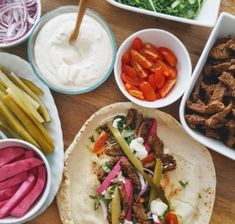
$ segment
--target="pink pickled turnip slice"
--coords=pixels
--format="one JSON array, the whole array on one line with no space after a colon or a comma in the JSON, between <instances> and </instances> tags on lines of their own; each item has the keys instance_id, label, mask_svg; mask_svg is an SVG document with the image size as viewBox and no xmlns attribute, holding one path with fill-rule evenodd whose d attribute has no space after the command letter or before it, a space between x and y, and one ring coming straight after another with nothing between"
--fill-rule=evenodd
<instances>
[{"instance_id":1,"label":"pink pickled turnip slice","mask_svg":"<svg viewBox=\"0 0 235 224\"><path fill-rule=\"evenodd\" d=\"M37 167L43 164L44 163L40 160L35 158L31 158L23 160L22 160L14 162L15 163L8 164L0 168L0 182L16 175L23 172L31 169L35 167Z\"/></svg>"},{"instance_id":2,"label":"pink pickled turnip slice","mask_svg":"<svg viewBox=\"0 0 235 224\"><path fill-rule=\"evenodd\" d=\"M126 216L126 220L131 221L132 215L132 210L133 194L133 186L131 181L127 178L125 178L125 189L127 193L127 196L131 204L130 208L129 208L127 213Z\"/></svg>"},{"instance_id":3,"label":"pink pickled turnip slice","mask_svg":"<svg viewBox=\"0 0 235 224\"><path fill-rule=\"evenodd\" d=\"M0 201L0 208L2 208L9 200L10 199L6 199L8 200Z\"/></svg>"},{"instance_id":4,"label":"pink pickled turnip slice","mask_svg":"<svg viewBox=\"0 0 235 224\"><path fill-rule=\"evenodd\" d=\"M156 135L157 133L157 121L154 119L152 119L151 127L149 133L149 134L145 143L146 144L144 144L147 151L150 152L151 148L148 140L150 136Z\"/></svg>"},{"instance_id":5,"label":"pink pickled turnip slice","mask_svg":"<svg viewBox=\"0 0 235 224\"><path fill-rule=\"evenodd\" d=\"M46 170L44 166L40 166L39 168L38 166L38 177L35 185L28 195L10 212L11 215L15 217L20 217L24 216L33 204L41 194L44 188L46 181Z\"/></svg>"},{"instance_id":6,"label":"pink pickled turnip slice","mask_svg":"<svg viewBox=\"0 0 235 224\"><path fill-rule=\"evenodd\" d=\"M33 154L35 153L30 150L28 150L25 152L24 159L31 158L36 158L35 154Z\"/></svg>"},{"instance_id":7,"label":"pink pickled turnip slice","mask_svg":"<svg viewBox=\"0 0 235 224\"><path fill-rule=\"evenodd\" d=\"M102 194L110 185L112 181L117 175L121 170L120 162L123 161L127 160L126 159L125 157L121 157L121 158L118 162L113 168L105 179L99 187L96 192L98 193L96 194Z\"/></svg>"},{"instance_id":8,"label":"pink pickled turnip slice","mask_svg":"<svg viewBox=\"0 0 235 224\"><path fill-rule=\"evenodd\" d=\"M0 201L2 201L8 199L13 196L16 191L18 190L19 186L19 185L15 186L14 186L4 190L0 191Z\"/></svg>"},{"instance_id":9,"label":"pink pickled turnip slice","mask_svg":"<svg viewBox=\"0 0 235 224\"><path fill-rule=\"evenodd\" d=\"M18 158L24 154L24 149L23 149L19 147L5 147L7 148L0 149L0 167L4 166L5 165Z\"/></svg>"},{"instance_id":10,"label":"pink pickled turnip slice","mask_svg":"<svg viewBox=\"0 0 235 224\"><path fill-rule=\"evenodd\" d=\"M28 175L27 171L23 172L18 175L14 176L13 177L8 179L3 182L0 182L0 191L11 187L17 185L21 184L21 183L27 179Z\"/></svg>"},{"instance_id":11,"label":"pink pickled turnip slice","mask_svg":"<svg viewBox=\"0 0 235 224\"><path fill-rule=\"evenodd\" d=\"M30 192L33 187L35 183L35 177L31 174L30 174L27 180L23 182L21 186L20 186L16 192L9 200L0 210L0 218L4 218L8 216L12 210L12 209L16 207L26 195Z\"/></svg>"}]
</instances>

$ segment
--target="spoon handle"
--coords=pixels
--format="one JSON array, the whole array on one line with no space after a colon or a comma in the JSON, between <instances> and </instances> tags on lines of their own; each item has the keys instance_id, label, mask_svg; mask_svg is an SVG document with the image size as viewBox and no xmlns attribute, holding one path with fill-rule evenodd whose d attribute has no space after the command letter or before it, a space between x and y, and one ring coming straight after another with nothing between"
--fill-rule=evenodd
<instances>
[{"instance_id":1,"label":"spoon handle","mask_svg":"<svg viewBox=\"0 0 235 224\"><path fill-rule=\"evenodd\" d=\"M71 35L69 41L71 43L75 41L76 41L77 37L78 37L80 28L84 15L86 11L88 0L80 0L79 8L77 16L76 24L72 34Z\"/></svg>"}]
</instances>

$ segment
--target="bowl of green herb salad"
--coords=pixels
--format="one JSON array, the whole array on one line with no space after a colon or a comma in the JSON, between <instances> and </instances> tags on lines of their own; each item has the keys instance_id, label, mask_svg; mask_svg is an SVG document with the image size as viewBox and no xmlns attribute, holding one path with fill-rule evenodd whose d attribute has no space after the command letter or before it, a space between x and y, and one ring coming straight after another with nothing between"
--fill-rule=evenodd
<instances>
[{"instance_id":1,"label":"bowl of green herb salad","mask_svg":"<svg viewBox=\"0 0 235 224\"><path fill-rule=\"evenodd\" d=\"M153 16L175 21L189 24L209 27L213 27L216 22L219 10L221 0L106 0L111 4L117 7L127 10L135 12Z\"/></svg>"}]
</instances>

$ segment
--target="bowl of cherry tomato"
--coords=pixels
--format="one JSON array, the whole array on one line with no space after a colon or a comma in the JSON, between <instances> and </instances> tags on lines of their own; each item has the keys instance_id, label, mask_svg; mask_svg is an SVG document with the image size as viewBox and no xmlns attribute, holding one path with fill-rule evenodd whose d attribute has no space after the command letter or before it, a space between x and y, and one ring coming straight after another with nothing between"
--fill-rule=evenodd
<instances>
[{"instance_id":1,"label":"bowl of cherry tomato","mask_svg":"<svg viewBox=\"0 0 235 224\"><path fill-rule=\"evenodd\" d=\"M187 85L190 83L192 68L190 57L186 48L178 38L172 34L166 31L158 29L146 29L137 32L128 37L121 45L117 53L116 62L114 68L115 79L122 93L131 101L141 106L151 108L159 108L167 106L173 103L180 98L183 94Z\"/></svg>"}]
</instances>

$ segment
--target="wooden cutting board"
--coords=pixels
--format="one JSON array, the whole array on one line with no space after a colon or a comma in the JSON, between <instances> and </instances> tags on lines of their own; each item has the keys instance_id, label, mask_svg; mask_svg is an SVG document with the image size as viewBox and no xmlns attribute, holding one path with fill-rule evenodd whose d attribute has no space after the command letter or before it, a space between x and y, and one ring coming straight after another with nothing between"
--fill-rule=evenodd
<instances>
[{"instance_id":1,"label":"wooden cutting board","mask_svg":"<svg viewBox=\"0 0 235 224\"><path fill-rule=\"evenodd\" d=\"M157 28L164 29L174 34L181 39L189 51L192 61L194 67L205 45L211 29L202 27L188 25L148 16L146 16L119 9L114 7L103 0L90 0L89 7L103 16L111 26L116 37L118 46L132 33L145 28ZM118 88L114 80L113 74L109 79L99 88L87 94L74 96L64 95L57 93L53 93L58 109L62 124L64 136L65 148L70 144L78 131L83 124L90 115L103 106L120 101L127 101ZM216 153L211 151L215 164L217 175L217 190L215 206L210 224L235 224L235 162L224 157ZM55 201L43 214L27 224L61 224ZM78 4L78 1L73 0L41 0L43 14L60 6ZM235 0L222 0L220 11L225 11L235 15ZM20 56L27 59L26 43L17 47L7 49L6 51ZM172 105L163 109L163 111L168 112L177 119L180 100Z\"/></svg>"}]
</instances>

